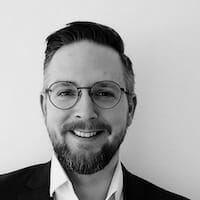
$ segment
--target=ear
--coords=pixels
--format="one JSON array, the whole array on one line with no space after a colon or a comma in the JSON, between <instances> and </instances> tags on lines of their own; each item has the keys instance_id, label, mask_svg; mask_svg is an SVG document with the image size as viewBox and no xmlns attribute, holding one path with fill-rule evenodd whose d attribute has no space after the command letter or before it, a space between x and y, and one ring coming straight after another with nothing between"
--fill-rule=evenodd
<instances>
[{"instance_id":1,"label":"ear","mask_svg":"<svg viewBox=\"0 0 200 200\"><path fill-rule=\"evenodd\" d=\"M46 98L45 94L41 92L40 97L40 104L43 115L45 117L47 112L46 105Z\"/></svg>"},{"instance_id":2,"label":"ear","mask_svg":"<svg viewBox=\"0 0 200 200\"><path fill-rule=\"evenodd\" d=\"M128 117L127 122L127 126L130 126L132 122L136 107L137 103L137 99L136 95L133 95L130 100L129 103Z\"/></svg>"}]
</instances>

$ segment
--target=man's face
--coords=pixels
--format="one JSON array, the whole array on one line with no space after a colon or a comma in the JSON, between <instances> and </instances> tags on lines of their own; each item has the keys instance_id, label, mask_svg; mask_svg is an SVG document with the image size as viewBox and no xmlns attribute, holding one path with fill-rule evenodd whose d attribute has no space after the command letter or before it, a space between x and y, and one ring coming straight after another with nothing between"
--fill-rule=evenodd
<instances>
[{"instance_id":1,"label":"man's face","mask_svg":"<svg viewBox=\"0 0 200 200\"><path fill-rule=\"evenodd\" d=\"M100 108L93 103L90 97L87 89L82 89L82 93L81 97L75 106L67 110L59 109L52 105L47 96L44 95L42 99L42 107L45 119L45 121L54 149L61 164L65 170L71 170L81 174L90 174L102 169L106 166L117 151L125 135L127 126L127 120L132 117L128 110L128 104L126 95L122 93L120 102L114 107L110 109L106 109ZM74 82L80 87L91 87L95 82L107 80L113 81L117 83L122 87L125 88L122 64L119 56L113 49L87 41L80 41L64 46L57 51L53 57L45 73L45 84L47 87L53 83L59 81L67 81ZM92 135L93 133L97 135L89 137L84 137L84 135ZM79 132L79 136L75 134ZM81 138L80 133L83 133Z\"/></svg>"}]
</instances>

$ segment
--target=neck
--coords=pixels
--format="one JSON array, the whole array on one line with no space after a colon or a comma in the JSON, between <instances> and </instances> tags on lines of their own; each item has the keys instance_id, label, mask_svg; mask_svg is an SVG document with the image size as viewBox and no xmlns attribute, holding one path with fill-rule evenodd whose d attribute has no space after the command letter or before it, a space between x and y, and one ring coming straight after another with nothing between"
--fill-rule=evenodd
<instances>
[{"instance_id":1,"label":"neck","mask_svg":"<svg viewBox=\"0 0 200 200\"><path fill-rule=\"evenodd\" d=\"M105 199L111 182L112 180L113 175L118 162L119 156L119 152L117 152L107 166L103 169L93 174L87 175L83 175L75 173L68 173L68 175L73 185L75 191L80 200L85 200L91 199L94 200L101 200Z\"/></svg>"}]
</instances>

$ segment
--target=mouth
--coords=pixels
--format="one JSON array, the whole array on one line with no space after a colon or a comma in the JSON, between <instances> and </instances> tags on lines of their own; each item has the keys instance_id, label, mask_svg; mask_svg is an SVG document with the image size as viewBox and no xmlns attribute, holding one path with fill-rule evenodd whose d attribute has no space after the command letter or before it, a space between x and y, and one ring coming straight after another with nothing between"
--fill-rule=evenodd
<instances>
[{"instance_id":1,"label":"mouth","mask_svg":"<svg viewBox=\"0 0 200 200\"><path fill-rule=\"evenodd\" d=\"M70 132L76 136L82 138L87 138L87 139L95 137L104 132L106 131L102 130L71 130Z\"/></svg>"}]
</instances>

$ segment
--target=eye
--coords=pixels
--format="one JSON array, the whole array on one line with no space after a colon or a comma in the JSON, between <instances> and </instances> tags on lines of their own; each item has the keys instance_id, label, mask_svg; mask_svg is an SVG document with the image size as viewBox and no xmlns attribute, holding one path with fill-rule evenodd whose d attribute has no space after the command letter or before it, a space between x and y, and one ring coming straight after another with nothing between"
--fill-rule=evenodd
<instances>
[{"instance_id":1,"label":"eye","mask_svg":"<svg viewBox=\"0 0 200 200\"><path fill-rule=\"evenodd\" d=\"M66 90L65 90L57 92L57 96L62 97L72 97L76 96L76 91L68 89Z\"/></svg>"},{"instance_id":2,"label":"eye","mask_svg":"<svg viewBox=\"0 0 200 200\"><path fill-rule=\"evenodd\" d=\"M97 97L115 97L115 95L112 91L100 90L98 91L96 91L94 95Z\"/></svg>"}]
</instances>

